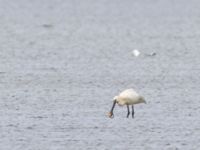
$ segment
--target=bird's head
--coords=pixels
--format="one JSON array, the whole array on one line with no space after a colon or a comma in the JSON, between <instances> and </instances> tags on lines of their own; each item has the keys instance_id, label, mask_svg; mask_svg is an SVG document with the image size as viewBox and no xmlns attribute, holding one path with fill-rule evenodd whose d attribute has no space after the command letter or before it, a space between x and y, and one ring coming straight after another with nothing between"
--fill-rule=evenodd
<instances>
[{"instance_id":1,"label":"bird's head","mask_svg":"<svg viewBox=\"0 0 200 150\"><path fill-rule=\"evenodd\" d=\"M113 98L113 102L117 103L120 107L121 106L125 105L125 102L121 100L121 97L120 96L116 96Z\"/></svg>"},{"instance_id":2,"label":"bird's head","mask_svg":"<svg viewBox=\"0 0 200 150\"><path fill-rule=\"evenodd\" d=\"M113 98L113 102L114 101L118 102L118 96L116 96Z\"/></svg>"}]
</instances>

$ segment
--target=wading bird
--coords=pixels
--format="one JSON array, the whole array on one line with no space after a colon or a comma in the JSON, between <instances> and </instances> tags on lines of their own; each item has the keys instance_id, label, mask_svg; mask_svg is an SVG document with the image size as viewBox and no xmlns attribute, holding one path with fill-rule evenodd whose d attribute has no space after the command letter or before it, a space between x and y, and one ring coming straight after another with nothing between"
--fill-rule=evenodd
<instances>
[{"instance_id":1,"label":"wading bird","mask_svg":"<svg viewBox=\"0 0 200 150\"><path fill-rule=\"evenodd\" d=\"M120 106L126 105L127 107L127 118L129 117L130 113L129 105L131 105L132 109L132 118L134 118L134 104L145 103L146 103L145 99L134 90L132 89L128 89L123 91L119 94L120 95L114 97L113 100L113 104L111 110L108 114L109 117L112 118L114 117L113 111L116 104L116 103Z\"/></svg>"}]
</instances>

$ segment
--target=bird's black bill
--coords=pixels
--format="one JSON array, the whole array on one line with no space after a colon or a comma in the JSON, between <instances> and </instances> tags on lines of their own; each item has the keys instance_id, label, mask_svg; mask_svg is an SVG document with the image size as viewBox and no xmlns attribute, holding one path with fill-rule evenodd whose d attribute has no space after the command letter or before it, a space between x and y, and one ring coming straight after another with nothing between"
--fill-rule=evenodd
<instances>
[{"instance_id":1,"label":"bird's black bill","mask_svg":"<svg viewBox=\"0 0 200 150\"><path fill-rule=\"evenodd\" d=\"M111 110L109 114L109 117L112 118L114 117L113 111L116 104L116 100L114 100L113 103Z\"/></svg>"}]
</instances>

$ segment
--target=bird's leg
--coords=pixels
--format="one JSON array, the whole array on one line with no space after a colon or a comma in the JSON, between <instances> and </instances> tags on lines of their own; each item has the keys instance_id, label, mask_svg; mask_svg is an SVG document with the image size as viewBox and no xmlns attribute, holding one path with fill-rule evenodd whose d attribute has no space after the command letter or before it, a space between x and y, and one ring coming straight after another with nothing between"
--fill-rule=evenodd
<instances>
[{"instance_id":1,"label":"bird's leg","mask_svg":"<svg viewBox=\"0 0 200 150\"><path fill-rule=\"evenodd\" d=\"M132 105L132 118L134 118L134 105Z\"/></svg>"},{"instance_id":2,"label":"bird's leg","mask_svg":"<svg viewBox=\"0 0 200 150\"><path fill-rule=\"evenodd\" d=\"M127 105L127 118L128 118L130 114L129 105Z\"/></svg>"}]
</instances>

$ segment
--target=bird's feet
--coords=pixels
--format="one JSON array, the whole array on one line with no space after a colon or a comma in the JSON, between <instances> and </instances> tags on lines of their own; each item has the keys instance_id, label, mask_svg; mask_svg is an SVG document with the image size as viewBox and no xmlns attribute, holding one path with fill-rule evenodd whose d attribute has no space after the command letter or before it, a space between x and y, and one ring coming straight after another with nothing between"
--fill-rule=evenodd
<instances>
[{"instance_id":1,"label":"bird's feet","mask_svg":"<svg viewBox=\"0 0 200 150\"><path fill-rule=\"evenodd\" d=\"M132 113L132 117L134 120L134 113Z\"/></svg>"}]
</instances>

